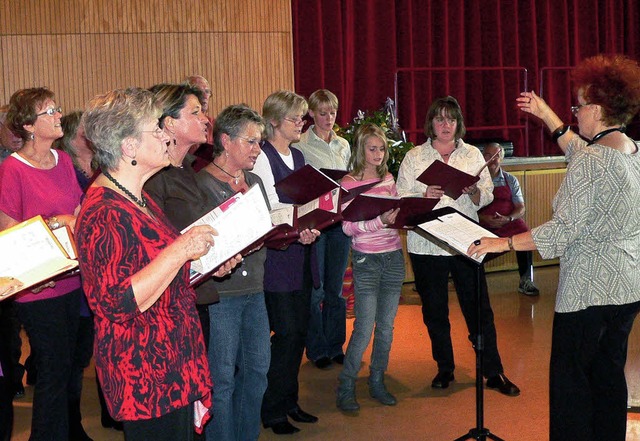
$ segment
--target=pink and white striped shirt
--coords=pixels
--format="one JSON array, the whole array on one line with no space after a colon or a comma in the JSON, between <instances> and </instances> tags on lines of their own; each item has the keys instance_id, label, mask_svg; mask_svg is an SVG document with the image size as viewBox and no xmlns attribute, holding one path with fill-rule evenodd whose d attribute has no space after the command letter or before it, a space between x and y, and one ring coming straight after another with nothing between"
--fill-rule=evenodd
<instances>
[{"instance_id":1,"label":"pink and white striped shirt","mask_svg":"<svg viewBox=\"0 0 640 441\"><path fill-rule=\"evenodd\" d=\"M356 251L364 253L379 253L395 251L402 248L400 237L396 229L386 228L379 215L375 218L370 220L354 222L342 221L342 227L345 234L352 237L352 248ZM382 181L366 192L366 194L372 194L389 196L398 196L394 177L388 172ZM346 175L340 183L347 190L372 182L372 180L361 181L357 181L349 175ZM346 208L348 203L341 208Z\"/></svg>"}]
</instances>

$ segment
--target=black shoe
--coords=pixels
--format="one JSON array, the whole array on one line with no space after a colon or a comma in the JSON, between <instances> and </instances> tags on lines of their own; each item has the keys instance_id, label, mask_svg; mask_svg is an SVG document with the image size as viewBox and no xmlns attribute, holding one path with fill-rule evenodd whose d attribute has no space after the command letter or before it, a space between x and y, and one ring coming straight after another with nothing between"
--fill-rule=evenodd
<instances>
[{"instance_id":1,"label":"black shoe","mask_svg":"<svg viewBox=\"0 0 640 441\"><path fill-rule=\"evenodd\" d=\"M503 374L499 374L488 378L486 384L487 388L496 389L501 393L508 396L518 396L520 393L520 389L514 384Z\"/></svg>"},{"instance_id":2,"label":"black shoe","mask_svg":"<svg viewBox=\"0 0 640 441\"><path fill-rule=\"evenodd\" d=\"M274 433L278 435L292 434L300 431L300 429L294 426L287 421L280 421L273 423L263 423L264 428L271 428Z\"/></svg>"},{"instance_id":3,"label":"black shoe","mask_svg":"<svg viewBox=\"0 0 640 441\"><path fill-rule=\"evenodd\" d=\"M332 363L331 359L327 357L322 357L317 360L313 362L316 367L320 369L325 369L329 367Z\"/></svg>"},{"instance_id":4,"label":"black shoe","mask_svg":"<svg viewBox=\"0 0 640 441\"><path fill-rule=\"evenodd\" d=\"M345 358L344 354L339 354L335 356L330 359L335 363L342 365L344 364L344 358Z\"/></svg>"},{"instance_id":5,"label":"black shoe","mask_svg":"<svg viewBox=\"0 0 640 441\"><path fill-rule=\"evenodd\" d=\"M21 383L14 385L14 398L16 399L23 398L25 395L25 390L23 385Z\"/></svg>"},{"instance_id":6,"label":"black shoe","mask_svg":"<svg viewBox=\"0 0 640 441\"><path fill-rule=\"evenodd\" d=\"M444 389L448 388L451 381L454 381L454 376L453 372L439 372L434 378L431 384L432 388Z\"/></svg>"},{"instance_id":7,"label":"black shoe","mask_svg":"<svg viewBox=\"0 0 640 441\"><path fill-rule=\"evenodd\" d=\"M292 419L297 422L304 423L314 423L318 421L319 418L304 411L299 407L297 408L291 411L287 412L288 416Z\"/></svg>"}]
</instances>

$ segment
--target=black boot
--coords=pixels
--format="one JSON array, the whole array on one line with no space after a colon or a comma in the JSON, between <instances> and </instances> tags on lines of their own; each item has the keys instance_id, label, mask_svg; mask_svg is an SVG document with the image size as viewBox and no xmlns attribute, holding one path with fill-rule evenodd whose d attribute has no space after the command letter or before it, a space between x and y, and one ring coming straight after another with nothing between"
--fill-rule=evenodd
<instances>
[{"instance_id":1,"label":"black boot","mask_svg":"<svg viewBox=\"0 0 640 441\"><path fill-rule=\"evenodd\" d=\"M85 431L82 425L81 418L82 420L80 409L80 400L69 401L68 407L69 423L69 441L94 441L88 435Z\"/></svg>"}]
</instances>

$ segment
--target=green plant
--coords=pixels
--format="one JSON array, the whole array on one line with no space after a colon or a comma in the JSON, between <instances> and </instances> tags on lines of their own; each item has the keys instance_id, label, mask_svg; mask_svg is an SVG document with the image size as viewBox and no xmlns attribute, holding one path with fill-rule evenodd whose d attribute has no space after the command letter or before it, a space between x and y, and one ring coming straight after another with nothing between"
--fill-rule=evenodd
<instances>
[{"instance_id":1,"label":"green plant","mask_svg":"<svg viewBox=\"0 0 640 441\"><path fill-rule=\"evenodd\" d=\"M401 163L406 153L415 146L413 143L406 140L405 134L400 128L395 113L395 106L392 99L388 97L382 109L371 112L364 112L359 110L356 117L349 124L344 127L337 126L335 130L338 135L344 138L353 146L353 139L356 129L361 125L365 123L370 123L375 124L384 130L388 140L389 158L387 163L390 173L396 178Z\"/></svg>"}]
</instances>

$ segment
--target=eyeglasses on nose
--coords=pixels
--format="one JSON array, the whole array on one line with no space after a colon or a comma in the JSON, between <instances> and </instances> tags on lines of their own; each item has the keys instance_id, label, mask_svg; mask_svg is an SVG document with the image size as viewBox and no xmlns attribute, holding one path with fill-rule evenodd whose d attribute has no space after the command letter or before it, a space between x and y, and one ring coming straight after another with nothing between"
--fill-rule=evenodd
<instances>
[{"instance_id":1,"label":"eyeglasses on nose","mask_svg":"<svg viewBox=\"0 0 640 441\"><path fill-rule=\"evenodd\" d=\"M283 119L287 121L291 122L296 125L301 125L305 123L305 120L301 117L294 117L296 118L290 117L284 117Z\"/></svg>"},{"instance_id":2,"label":"eyeglasses on nose","mask_svg":"<svg viewBox=\"0 0 640 441\"><path fill-rule=\"evenodd\" d=\"M164 133L163 129L158 126L156 126L156 128L152 130L142 131L142 133L150 133L157 138L161 139L164 135Z\"/></svg>"},{"instance_id":3,"label":"eyeglasses on nose","mask_svg":"<svg viewBox=\"0 0 640 441\"><path fill-rule=\"evenodd\" d=\"M46 114L50 116L52 116L56 113L58 113L62 114L62 108L60 107L56 107L58 108L50 108L40 113L36 114L36 117L38 117Z\"/></svg>"},{"instance_id":4,"label":"eyeglasses on nose","mask_svg":"<svg viewBox=\"0 0 640 441\"><path fill-rule=\"evenodd\" d=\"M577 117L577 115L580 109L585 106L589 105L590 104L580 104L576 106L571 106L571 113L575 116Z\"/></svg>"}]
</instances>

